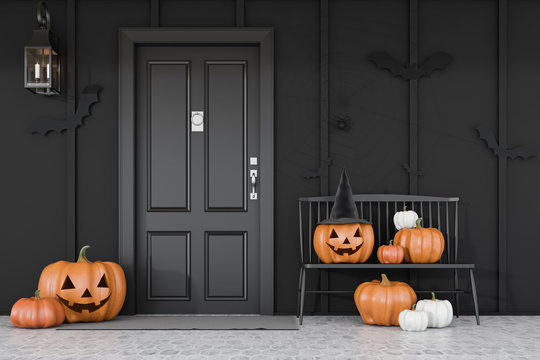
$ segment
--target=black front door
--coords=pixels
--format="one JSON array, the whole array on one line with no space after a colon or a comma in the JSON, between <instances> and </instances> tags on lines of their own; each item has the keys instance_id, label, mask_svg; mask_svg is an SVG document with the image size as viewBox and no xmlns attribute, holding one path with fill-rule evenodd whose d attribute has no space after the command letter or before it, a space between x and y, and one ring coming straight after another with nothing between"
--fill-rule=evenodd
<instances>
[{"instance_id":1,"label":"black front door","mask_svg":"<svg viewBox=\"0 0 540 360\"><path fill-rule=\"evenodd\" d=\"M136 87L136 216L137 222L136 243L137 313L259 313L259 206L261 199L258 195L259 163L259 48L254 46L141 46L137 48Z\"/></svg>"}]
</instances>

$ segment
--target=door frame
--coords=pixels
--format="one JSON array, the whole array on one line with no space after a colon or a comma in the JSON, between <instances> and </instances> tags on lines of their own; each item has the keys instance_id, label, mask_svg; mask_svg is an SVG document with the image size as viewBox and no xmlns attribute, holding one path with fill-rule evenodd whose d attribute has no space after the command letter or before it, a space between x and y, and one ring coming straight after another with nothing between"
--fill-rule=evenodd
<instances>
[{"instance_id":1,"label":"door frame","mask_svg":"<svg viewBox=\"0 0 540 360\"><path fill-rule=\"evenodd\" d=\"M260 252L259 306L260 314L269 315L274 314L274 135L274 44L272 28L119 28L119 113L118 117L119 133L119 263L125 271L127 284L127 293L122 312L126 314L135 314L136 310L136 184L136 152L135 139L136 119L135 102L136 91L135 86L136 46L145 45L202 44L215 45L243 45L250 44L259 46L260 78L259 84L260 90L260 184L259 191L261 199L265 199L260 205L260 225L259 230Z\"/></svg>"}]
</instances>

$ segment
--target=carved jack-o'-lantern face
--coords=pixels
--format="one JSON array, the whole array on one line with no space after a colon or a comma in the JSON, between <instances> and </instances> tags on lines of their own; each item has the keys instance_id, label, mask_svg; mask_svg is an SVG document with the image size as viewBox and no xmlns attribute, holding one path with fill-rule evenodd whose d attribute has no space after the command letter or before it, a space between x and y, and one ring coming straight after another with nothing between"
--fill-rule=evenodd
<instances>
[{"instance_id":1,"label":"carved jack-o'-lantern face","mask_svg":"<svg viewBox=\"0 0 540 360\"><path fill-rule=\"evenodd\" d=\"M116 316L122 307L126 292L126 283L123 270L118 264L110 262L89 262L85 254L87 247L82 247L79 259L76 263L61 261L48 265L42 272L39 283L39 287L46 296L57 297L63 304L68 322L82 322L110 320Z\"/></svg>"},{"instance_id":2,"label":"carved jack-o'-lantern face","mask_svg":"<svg viewBox=\"0 0 540 360\"><path fill-rule=\"evenodd\" d=\"M79 282L83 282L82 286L75 286L68 273L67 274L62 286L56 295L61 302L70 310L80 313L84 310L86 310L91 313L99 309L108 302L111 296L111 293L106 279L106 275L103 274L97 285L87 284L88 280L92 280L86 277L82 278L78 277ZM67 299L74 299L71 301Z\"/></svg>"},{"instance_id":3,"label":"carved jack-o'-lantern face","mask_svg":"<svg viewBox=\"0 0 540 360\"><path fill-rule=\"evenodd\" d=\"M364 240L359 231L359 226L353 235L349 234L344 230L340 231L341 236L337 234L335 228L332 228L331 233L327 242L326 243L330 249L339 255L352 255L356 253L362 246L364 244ZM350 236L351 240L348 240Z\"/></svg>"},{"instance_id":4,"label":"carved jack-o'-lantern face","mask_svg":"<svg viewBox=\"0 0 540 360\"><path fill-rule=\"evenodd\" d=\"M374 241L374 234L371 224L351 223L353 224L321 224L317 226L314 235L314 247L315 251L321 260L325 263L361 263L366 261L369 257L373 249Z\"/></svg>"}]
</instances>

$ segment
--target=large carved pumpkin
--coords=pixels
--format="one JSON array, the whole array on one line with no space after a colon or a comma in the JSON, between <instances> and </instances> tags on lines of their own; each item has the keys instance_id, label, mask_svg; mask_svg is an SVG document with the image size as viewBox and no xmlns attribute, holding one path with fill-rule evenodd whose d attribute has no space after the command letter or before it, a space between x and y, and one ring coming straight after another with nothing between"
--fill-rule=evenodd
<instances>
[{"instance_id":1,"label":"large carved pumpkin","mask_svg":"<svg viewBox=\"0 0 540 360\"><path fill-rule=\"evenodd\" d=\"M409 285L403 282L393 281L389 281L385 274L381 274L382 281L376 280L369 282L365 282L359 285L354 294L354 299L355 303L364 323L391 326L395 326L399 325L399 315L403 310L410 309L417 299L415 292Z\"/></svg>"},{"instance_id":2,"label":"large carved pumpkin","mask_svg":"<svg viewBox=\"0 0 540 360\"><path fill-rule=\"evenodd\" d=\"M93 322L113 319L122 308L126 293L126 282L124 273L120 265L112 262L90 262L86 256L86 250L91 246L84 246L81 250L77 262L59 261L49 265L42 271L39 282L39 287L42 291L43 296L57 297L64 306L67 322Z\"/></svg>"},{"instance_id":3,"label":"large carved pumpkin","mask_svg":"<svg viewBox=\"0 0 540 360\"><path fill-rule=\"evenodd\" d=\"M438 229L432 228L423 228L421 225L422 218L418 218L415 229L402 229L396 233L393 244L401 246L405 249L405 261L411 263L434 263L440 260L443 253L445 244L443 235Z\"/></svg>"},{"instance_id":4,"label":"large carved pumpkin","mask_svg":"<svg viewBox=\"0 0 540 360\"><path fill-rule=\"evenodd\" d=\"M369 259L372 252L374 244L374 233L371 224L351 223L349 224L319 224L316 228L313 240L314 248L321 261L328 264L333 263L362 263Z\"/></svg>"}]
</instances>

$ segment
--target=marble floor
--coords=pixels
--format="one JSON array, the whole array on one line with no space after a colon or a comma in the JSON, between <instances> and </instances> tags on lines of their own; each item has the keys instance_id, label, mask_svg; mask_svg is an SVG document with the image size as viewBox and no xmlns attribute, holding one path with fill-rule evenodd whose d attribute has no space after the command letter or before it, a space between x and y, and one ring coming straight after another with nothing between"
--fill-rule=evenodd
<instances>
[{"instance_id":1,"label":"marble floor","mask_svg":"<svg viewBox=\"0 0 540 360\"><path fill-rule=\"evenodd\" d=\"M477 326L473 317L466 316L455 319L447 329L432 329L419 333L401 331L399 327L364 326L359 316L326 316L306 317L303 325L299 331L163 331L159 330L147 331L57 331L52 329L29 330L12 327L8 316L0 316L0 359L142 359L347 359L540 359L540 316L481 316L482 326Z\"/></svg>"}]
</instances>

